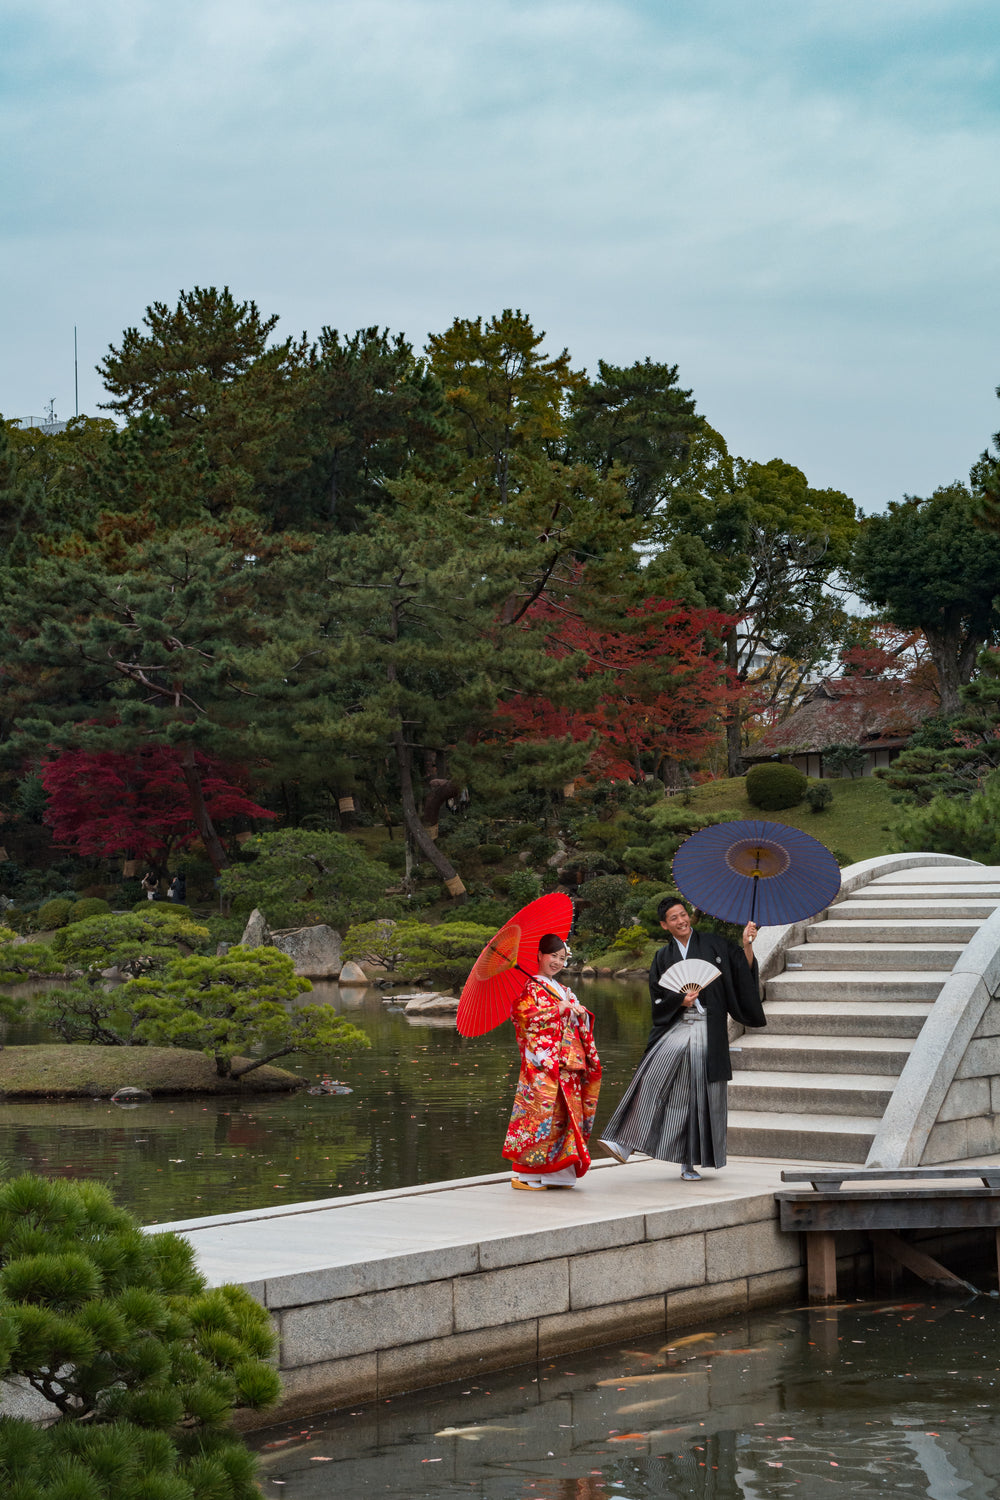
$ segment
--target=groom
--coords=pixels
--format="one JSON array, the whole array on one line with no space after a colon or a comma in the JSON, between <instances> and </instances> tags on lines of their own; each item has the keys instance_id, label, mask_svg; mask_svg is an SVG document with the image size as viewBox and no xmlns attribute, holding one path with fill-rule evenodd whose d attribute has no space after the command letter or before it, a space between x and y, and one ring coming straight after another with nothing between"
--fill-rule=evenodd
<instances>
[{"instance_id":1,"label":"groom","mask_svg":"<svg viewBox=\"0 0 1000 1500\"><path fill-rule=\"evenodd\" d=\"M758 930L756 924L748 921L742 933L742 952L733 944L715 934L699 934L693 927L687 907L679 898L665 898L656 910L660 926L669 936L669 941L655 954L649 975L653 1025L647 1042L646 1053L696 999L692 994L681 995L660 987L659 980L666 970L686 957L703 959L721 970L720 977L700 992L697 998L707 1013L708 1049L708 1077L710 1081L731 1078L727 1016L746 1026L763 1027L766 1023L758 988L758 968L752 946Z\"/></svg>"}]
</instances>

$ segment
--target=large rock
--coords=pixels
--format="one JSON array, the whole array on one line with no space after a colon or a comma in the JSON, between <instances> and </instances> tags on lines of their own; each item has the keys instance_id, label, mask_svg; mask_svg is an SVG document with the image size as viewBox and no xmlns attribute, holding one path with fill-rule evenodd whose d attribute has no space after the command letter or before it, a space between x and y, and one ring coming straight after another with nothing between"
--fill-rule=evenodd
<instances>
[{"instance_id":1,"label":"large rock","mask_svg":"<svg viewBox=\"0 0 1000 1500\"><path fill-rule=\"evenodd\" d=\"M397 1004L404 1003L405 1013L409 1015L422 1014L444 1014L457 1012L459 1001L457 997L431 992L419 992L408 996L399 994L394 998Z\"/></svg>"},{"instance_id":2,"label":"large rock","mask_svg":"<svg viewBox=\"0 0 1000 1500\"><path fill-rule=\"evenodd\" d=\"M349 960L344 963L340 971L340 984L345 985L353 984L364 985L369 984L369 978L360 964Z\"/></svg>"},{"instance_id":3,"label":"large rock","mask_svg":"<svg viewBox=\"0 0 1000 1500\"><path fill-rule=\"evenodd\" d=\"M306 977L320 979L334 979L342 974L341 935L325 923L313 926L276 932L271 935L270 943L293 960L296 974Z\"/></svg>"},{"instance_id":4,"label":"large rock","mask_svg":"<svg viewBox=\"0 0 1000 1500\"><path fill-rule=\"evenodd\" d=\"M272 936L264 915L259 909L255 908L251 913L240 941L241 945L248 948L254 948L272 945Z\"/></svg>"}]
</instances>

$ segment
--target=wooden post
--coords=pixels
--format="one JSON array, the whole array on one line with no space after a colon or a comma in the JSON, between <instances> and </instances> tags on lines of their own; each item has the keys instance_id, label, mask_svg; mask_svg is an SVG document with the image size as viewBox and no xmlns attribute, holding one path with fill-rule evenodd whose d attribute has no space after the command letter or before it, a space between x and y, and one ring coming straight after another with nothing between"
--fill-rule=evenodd
<instances>
[{"instance_id":1,"label":"wooden post","mask_svg":"<svg viewBox=\"0 0 1000 1500\"><path fill-rule=\"evenodd\" d=\"M813 1231L806 1235L808 1296L810 1302L831 1302L836 1300L837 1290L836 1249L834 1231Z\"/></svg>"}]
</instances>

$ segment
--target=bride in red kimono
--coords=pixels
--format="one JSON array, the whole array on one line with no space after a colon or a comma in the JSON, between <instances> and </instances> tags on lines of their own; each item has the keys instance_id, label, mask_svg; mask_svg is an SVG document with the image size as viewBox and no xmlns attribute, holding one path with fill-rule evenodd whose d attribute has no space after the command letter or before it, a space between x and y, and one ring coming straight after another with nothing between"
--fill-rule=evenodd
<instances>
[{"instance_id":1,"label":"bride in red kimono","mask_svg":"<svg viewBox=\"0 0 1000 1500\"><path fill-rule=\"evenodd\" d=\"M586 1145L594 1122L602 1068L593 1042L593 1017L556 978L566 964L568 954L563 938L547 934L539 943L537 977L528 980L511 1010L521 1058L520 1075L503 1153L512 1163L512 1188L529 1191L571 1187L588 1170L591 1159Z\"/></svg>"}]
</instances>

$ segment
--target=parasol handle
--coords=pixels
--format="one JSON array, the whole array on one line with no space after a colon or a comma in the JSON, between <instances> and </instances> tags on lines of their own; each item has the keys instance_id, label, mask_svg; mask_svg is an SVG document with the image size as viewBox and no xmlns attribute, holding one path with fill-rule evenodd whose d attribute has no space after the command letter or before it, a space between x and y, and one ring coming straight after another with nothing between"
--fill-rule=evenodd
<instances>
[{"instance_id":1,"label":"parasol handle","mask_svg":"<svg viewBox=\"0 0 1000 1500\"><path fill-rule=\"evenodd\" d=\"M752 876L752 897L749 921L754 923L755 919L756 903L760 877L759 872L755 872Z\"/></svg>"}]
</instances>

